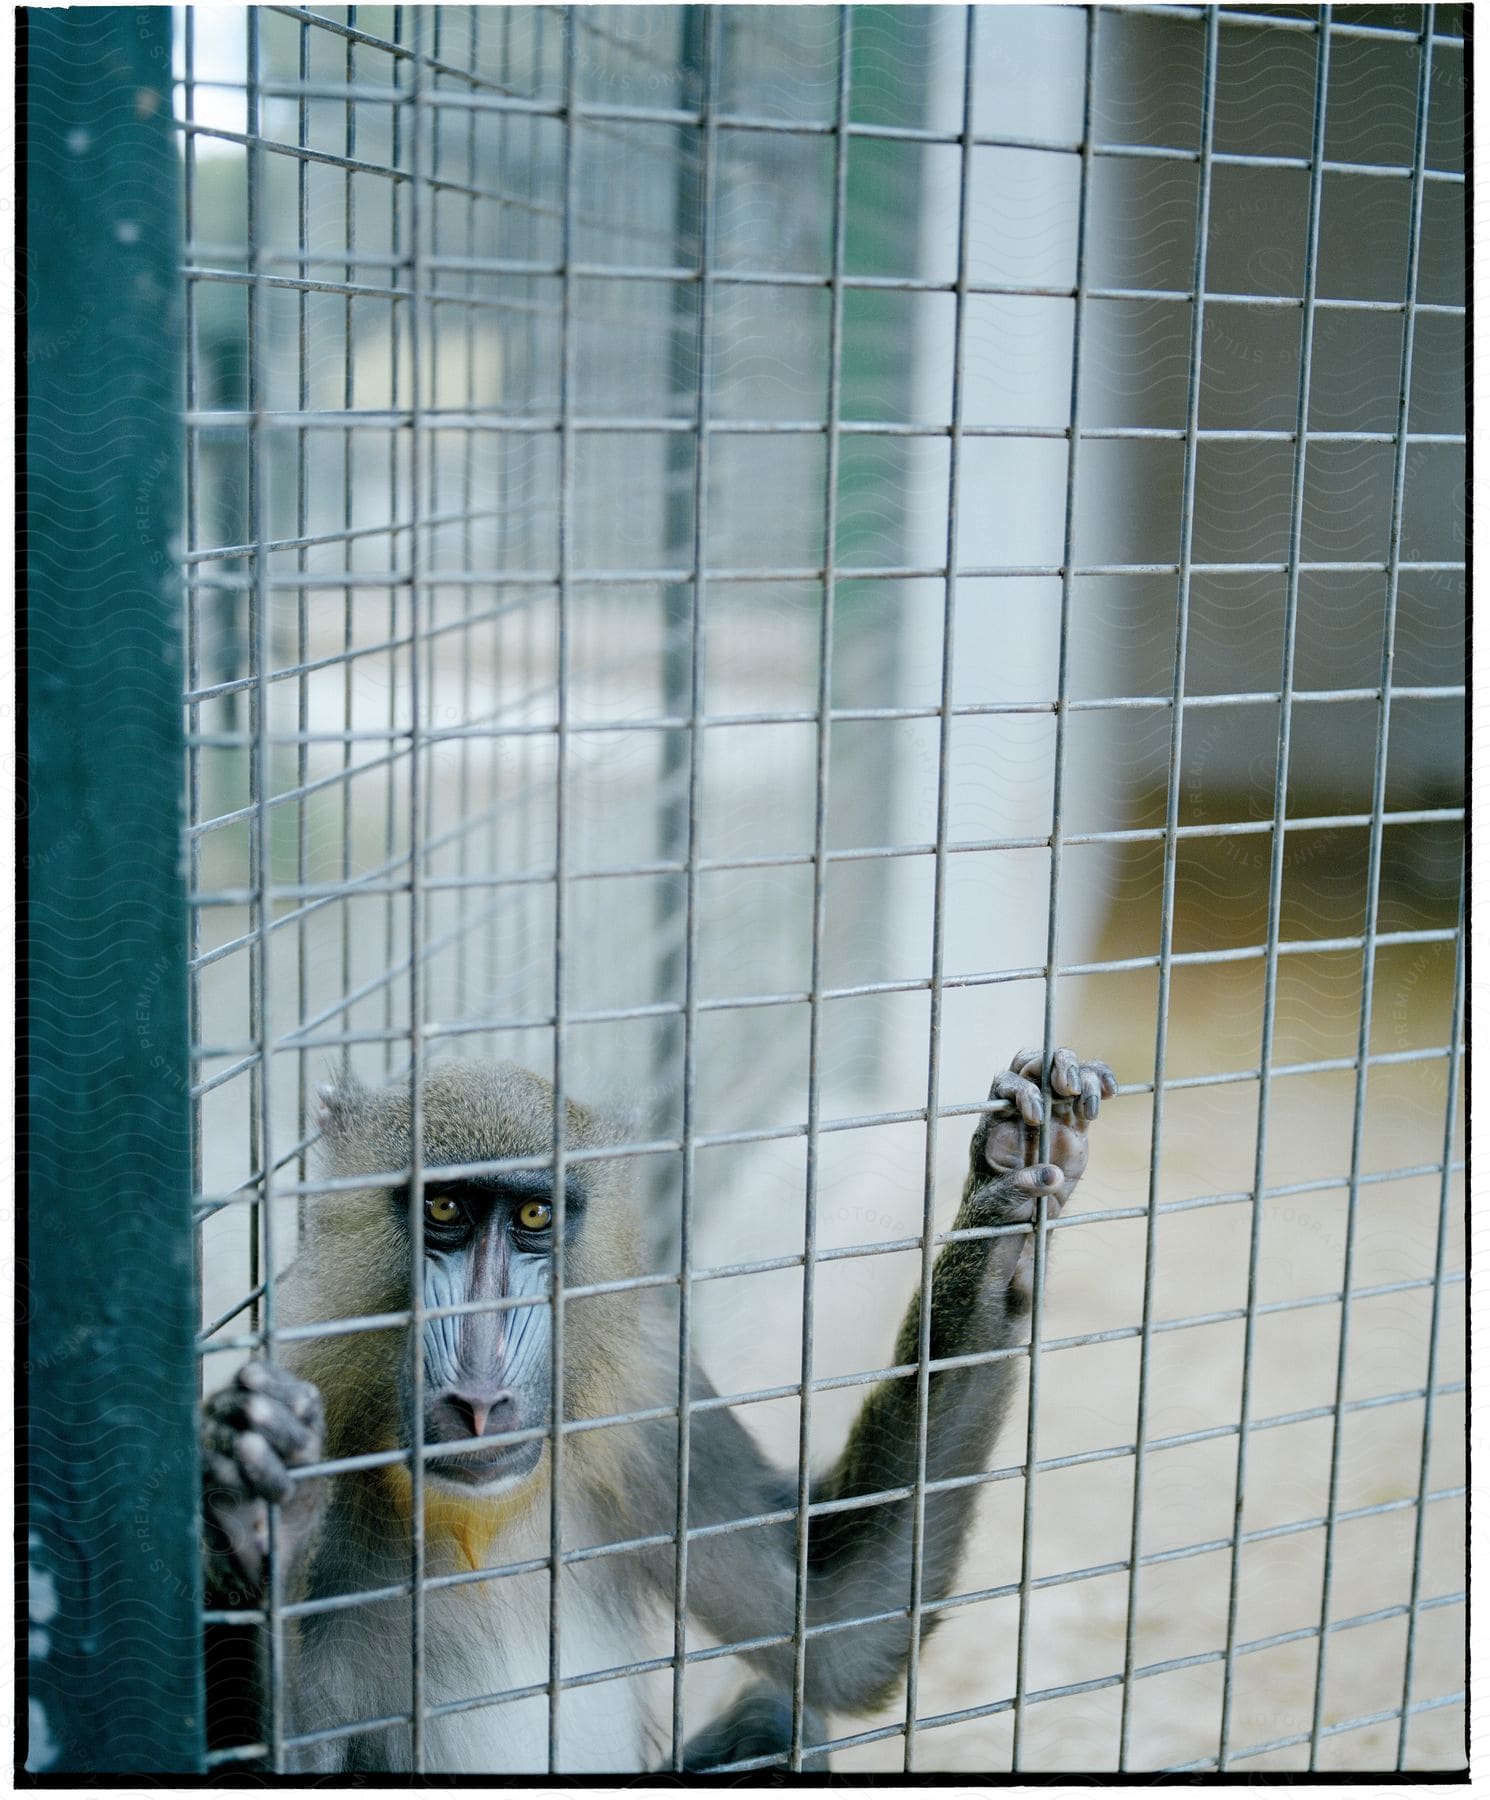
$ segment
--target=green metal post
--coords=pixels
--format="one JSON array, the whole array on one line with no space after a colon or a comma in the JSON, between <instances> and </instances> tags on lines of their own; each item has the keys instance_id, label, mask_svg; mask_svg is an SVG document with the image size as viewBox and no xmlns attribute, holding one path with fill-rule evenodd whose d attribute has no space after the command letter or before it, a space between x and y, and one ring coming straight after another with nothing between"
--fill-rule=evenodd
<instances>
[{"instance_id":1,"label":"green metal post","mask_svg":"<svg viewBox=\"0 0 1490 1800\"><path fill-rule=\"evenodd\" d=\"M17 1757L30 1776L200 1771L202 1752L194 1330L182 821L181 598L179 575L179 160L171 118L171 9L77 8L23 12L20 31L25 171L24 647L29 676L24 919L26 1057L21 1084L25 1201L20 1252L30 1619L28 1709Z\"/></svg>"}]
</instances>

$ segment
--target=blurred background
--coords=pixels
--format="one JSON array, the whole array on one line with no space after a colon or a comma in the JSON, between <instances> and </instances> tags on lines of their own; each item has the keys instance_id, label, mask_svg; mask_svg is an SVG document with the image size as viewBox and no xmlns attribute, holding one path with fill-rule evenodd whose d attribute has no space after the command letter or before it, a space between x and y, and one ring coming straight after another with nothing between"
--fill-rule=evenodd
<instances>
[{"instance_id":1,"label":"blurred background","mask_svg":"<svg viewBox=\"0 0 1490 1800\"><path fill-rule=\"evenodd\" d=\"M1414 1703L1463 1685L1463 1212L1451 1065L1463 806L1465 118L1461 8L1440 6L1424 83L1421 7L1333 9L1316 257L1307 254L1319 34L1313 7L1220 16L1207 166L1207 18L1196 8L963 8L593 7L548 7L179 10L176 75L186 185L190 827L204 1326L239 1333L260 1268L251 1208L218 1205L269 1162L313 1174L312 1086L347 1060L370 1080L406 1070L411 958L418 955L430 1053L552 1064L558 700L564 667L567 1082L651 1142L681 1131L691 710L698 710L697 1099L698 1167L696 1267L802 1252L823 564L833 564L820 1081L820 1140L819 1249L915 1237L922 1220L933 944L939 808L945 806L938 1103L966 1107L1043 1023L1050 911L1057 907L1056 1036L1112 1063L1123 1081L1057 1253L1041 1333L1040 1417L1010 1423L961 1587L1018 1582L1026 1443L1037 1446L1034 1577L1029 1627L1029 1692L1121 1675L1129 1613L1142 1320L1151 1319L1133 1662L1195 1661L1131 1686L1131 1767L1215 1758L1227 1645L1294 1635L1233 1661L1230 1733L1244 1771L1393 1765L1411 1618ZM695 1325L723 1392L799 1379L801 1268L700 1282ZM816 1375L881 1367L919 1270L919 1249L825 1262L817 1271ZM1017 1594L953 1610L924 1652L922 1715L991 1705L1014 1692ZM1111 1681L1028 1709L1022 1767L1116 1768L1124 1689ZM1170 751L1198 208L1209 175L1181 757ZM253 743L267 738L274 894L264 1014L276 1054L262 1082L252 1052ZM918 1768L1007 1769L1008 1711L920 1732ZM1176 793L1173 951L1170 979L1162 1136L1153 1118L1166 807ZM658 1267L677 1260L679 1156L641 1158ZM1325 1725L1367 1719L1309 1749L1332 1461L1337 1466L1329 1618ZM1462 1765L1462 1705L1410 1717L1407 1766ZM1384 632L1396 591L1379 888L1369 878ZM574 419L565 634L559 634L560 411ZM954 1209L970 1120L942 1121L939 1225ZM1289 573L1303 321L1310 341L1297 577ZM827 1462L860 1394L819 1395L813 1434ZM748 1409L784 1462L796 1456L794 1400ZM1286 831L1277 914L1269 917L1273 819L1284 716ZM1228 1622L1240 1418L1250 1421L1235 1618ZM1067 699L1058 890L1050 850L1061 682ZM901 1767L894 1738L838 1753L843 1770ZM1375 932L1368 1069L1358 1069L1366 931ZM1396 435L1407 428L1398 570L1390 566ZM412 841L407 773L417 719L426 800ZM835 162L841 37L849 53L841 208ZM1079 343L1077 485L1067 482L1073 360ZM955 490L953 636L944 661L949 515ZM265 717L252 700L257 643L270 651ZM412 944L407 883L417 861L426 909ZM309 1202L277 1202L285 1254ZM964 207L967 296L959 341L955 292ZM1416 298L1404 417L1403 301ZM692 685L696 538L701 679ZM1260 1070L1274 933L1270 1064ZM1423 95L1426 177L1412 179ZM842 423L829 497L828 418Z\"/></svg>"}]
</instances>

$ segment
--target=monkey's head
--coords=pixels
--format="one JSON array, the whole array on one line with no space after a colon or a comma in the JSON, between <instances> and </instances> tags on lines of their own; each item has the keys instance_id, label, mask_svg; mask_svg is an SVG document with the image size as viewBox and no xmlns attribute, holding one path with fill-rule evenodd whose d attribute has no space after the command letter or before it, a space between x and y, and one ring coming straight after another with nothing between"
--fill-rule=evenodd
<instances>
[{"instance_id":1,"label":"monkey's head","mask_svg":"<svg viewBox=\"0 0 1490 1800\"><path fill-rule=\"evenodd\" d=\"M451 1062L431 1065L422 1078L423 1247L422 1420L413 1419L413 1335L406 1328L355 1337L323 1340L300 1362L326 1395L329 1453L354 1454L392 1426L401 1445L469 1445L426 1460L427 1480L494 1495L531 1478L543 1458L546 1440L537 1436L484 1447L480 1440L549 1426L552 1401L552 1259L561 1255L566 1286L625 1275L638 1267L626 1163L588 1158L565 1171L563 1244L557 1243L552 1168L439 1175L442 1168L552 1154L554 1090L540 1077L511 1063ZM320 1204L307 1261L323 1307L329 1290L344 1316L402 1309L409 1301L412 1254L409 1183L329 1196ZM410 1104L406 1081L376 1091L346 1079L322 1091L320 1120L329 1172L342 1176L396 1171L411 1163ZM608 1389L606 1371L628 1360L613 1334L626 1330L625 1313L589 1301L565 1308L566 1417L620 1409ZM604 1147L606 1130L589 1110L567 1105L565 1143L568 1150ZM397 1393L397 1421L386 1411L390 1385Z\"/></svg>"}]
</instances>

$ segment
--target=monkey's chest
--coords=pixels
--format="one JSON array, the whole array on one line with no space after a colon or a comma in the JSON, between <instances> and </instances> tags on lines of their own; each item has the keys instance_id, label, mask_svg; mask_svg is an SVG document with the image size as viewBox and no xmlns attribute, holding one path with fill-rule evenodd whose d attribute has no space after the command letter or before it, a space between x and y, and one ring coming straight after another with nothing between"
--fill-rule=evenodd
<instances>
[{"instance_id":1,"label":"monkey's chest","mask_svg":"<svg viewBox=\"0 0 1490 1800\"><path fill-rule=\"evenodd\" d=\"M546 1573L471 1586L430 1590L426 1598L424 1666L425 1768L431 1774L543 1774L549 1769L549 1621ZM294 1692L298 1731L411 1711L411 1622L406 1604L323 1616L306 1673L317 1672ZM661 1723L671 1699L667 1671L586 1682L560 1691L557 1769L569 1773L628 1773L656 1766L666 1749ZM645 1592L572 1579L566 1570L560 1609L561 1676L591 1677L664 1652L671 1642L671 1619ZM410 1732L400 1727L340 1740L348 1771L407 1771L414 1765ZM494 1696L536 1688L524 1697L501 1701Z\"/></svg>"},{"instance_id":2,"label":"monkey's chest","mask_svg":"<svg viewBox=\"0 0 1490 1800\"><path fill-rule=\"evenodd\" d=\"M430 1721L427 1759L430 1772L542 1774L549 1769L550 1711L548 1692L468 1710L463 1703L485 1695L548 1685L550 1674L549 1625L546 1585L519 1580L504 1584L529 1590L481 1603L480 1595L448 1590L430 1610L429 1706L452 1704L462 1708ZM637 1772L657 1763L662 1747L659 1721L671 1690L666 1678L622 1675L560 1690L557 1769L567 1773ZM560 1615L560 1669L564 1679L595 1676L656 1654L659 1637L671 1631L660 1610L634 1593L624 1597L599 1585L572 1584L565 1580Z\"/></svg>"}]
</instances>

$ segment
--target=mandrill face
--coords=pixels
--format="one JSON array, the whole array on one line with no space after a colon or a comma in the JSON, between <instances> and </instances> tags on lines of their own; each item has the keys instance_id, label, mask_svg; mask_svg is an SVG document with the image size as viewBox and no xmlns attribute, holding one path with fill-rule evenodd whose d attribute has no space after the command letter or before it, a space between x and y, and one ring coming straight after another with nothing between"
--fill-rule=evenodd
<instances>
[{"instance_id":1,"label":"mandrill face","mask_svg":"<svg viewBox=\"0 0 1490 1800\"><path fill-rule=\"evenodd\" d=\"M425 1179L423 1198L423 1302L427 1312L422 1335L424 1366L422 1438L427 1447L450 1445L450 1450L426 1461L431 1479L489 1490L513 1486L533 1473L542 1456L542 1436L511 1441L511 1434L545 1429L550 1421L552 1397L550 1299L555 1242L552 1176L544 1170L442 1182L436 1169ZM585 1198L583 1185L572 1176L566 1181L565 1229L571 1241L582 1227ZM479 1311L440 1310L479 1305ZM407 1229L407 1193L402 1200Z\"/></svg>"},{"instance_id":2,"label":"mandrill face","mask_svg":"<svg viewBox=\"0 0 1490 1800\"><path fill-rule=\"evenodd\" d=\"M426 1471L432 1484L487 1495L519 1485L539 1468L553 1404L551 1297L555 1255L563 1255L566 1287L612 1278L637 1267L629 1168L593 1153L614 1143L613 1127L590 1110L566 1103L563 1133L568 1150L589 1153L564 1169L563 1244L557 1240L552 1168L532 1167L466 1174L480 1164L552 1158L555 1096L549 1083L514 1064L474 1061L433 1063L421 1077L419 1222L422 1245L422 1393L416 1417L412 1334L404 1330L385 1370L399 1390L398 1440L427 1446ZM316 1262L328 1287L354 1266L379 1271L377 1292L348 1297L345 1312L405 1308L415 1223L409 1179L392 1186L374 1177L412 1164L411 1095L404 1082L373 1090L346 1076L321 1091L320 1121L330 1173L371 1178L367 1188L330 1201L318 1224ZM634 1327L601 1299L565 1315L575 1356L566 1358L566 1412L577 1406L592 1416L619 1409L618 1354ZM345 1386L332 1364L336 1339L306 1357L306 1374ZM333 1445L351 1445L366 1409L347 1414L327 1416Z\"/></svg>"}]
</instances>

